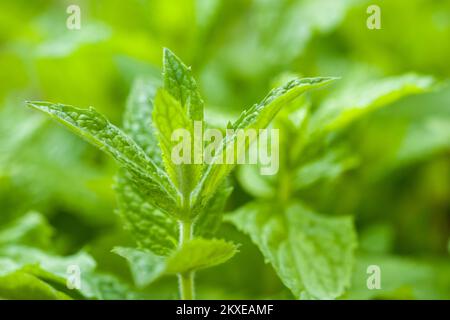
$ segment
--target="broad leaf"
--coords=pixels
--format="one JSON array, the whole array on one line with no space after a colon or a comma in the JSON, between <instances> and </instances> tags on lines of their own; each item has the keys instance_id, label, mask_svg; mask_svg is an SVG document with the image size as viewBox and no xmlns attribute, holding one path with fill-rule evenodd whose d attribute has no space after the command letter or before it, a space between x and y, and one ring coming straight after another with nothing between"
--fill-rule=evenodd
<instances>
[{"instance_id":1,"label":"broad leaf","mask_svg":"<svg viewBox=\"0 0 450 320\"><path fill-rule=\"evenodd\" d=\"M312 212L299 203L291 204L284 212L269 203L250 203L225 218L230 221L240 230L249 235L254 243L258 246L266 260L270 262L283 282L297 298L333 299L338 297L344 293L344 289L350 284L350 280L356 242L356 236L351 219L347 217L325 217Z\"/></svg>"}]
</instances>

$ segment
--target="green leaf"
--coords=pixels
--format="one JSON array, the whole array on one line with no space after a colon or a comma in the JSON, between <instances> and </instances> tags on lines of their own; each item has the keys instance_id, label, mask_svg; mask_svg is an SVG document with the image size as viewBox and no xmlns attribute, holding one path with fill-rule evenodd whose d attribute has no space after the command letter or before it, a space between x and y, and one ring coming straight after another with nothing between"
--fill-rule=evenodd
<instances>
[{"instance_id":1,"label":"green leaf","mask_svg":"<svg viewBox=\"0 0 450 320\"><path fill-rule=\"evenodd\" d=\"M155 80L140 78L134 81L132 88L127 100L126 109L124 115L124 130L146 153L158 166L162 163L161 156L157 138L152 123L153 102L156 92L157 84Z\"/></svg>"},{"instance_id":2,"label":"green leaf","mask_svg":"<svg viewBox=\"0 0 450 320\"><path fill-rule=\"evenodd\" d=\"M133 248L121 247L116 247L111 251L126 259L129 263L134 282L137 286L142 288L148 285L162 275L165 271L166 266L165 264L166 258L162 256L157 255L150 252Z\"/></svg>"},{"instance_id":3,"label":"green leaf","mask_svg":"<svg viewBox=\"0 0 450 320\"><path fill-rule=\"evenodd\" d=\"M145 194L141 188L133 183L130 176L129 178L123 170L116 178L115 185L115 189L117 193L119 212L125 224L125 228L129 231L136 240L139 247L147 249L159 255L167 255L178 246L178 226L177 222L173 217L166 214L157 209L148 202L148 198L157 195Z\"/></svg>"},{"instance_id":4,"label":"green leaf","mask_svg":"<svg viewBox=\"0 0 450 320\"><path fill-rule=\"evenodd\" d=\"M81 291L84 297L91 299L110 300L120 300L129 299L133 300L140 299L148 299L149 297L145 294L136 290L113 275L96 272L90 272L92 273L83 274Z\"/></svg>"},{"instance_id":5,"label":"green leaf","mask_svg":"<svg viewBox=\"0 0 450 320\"><path fill-rule=\"evenodd\" d=\"M239 118L231 127L233 130L242 129L265 129L282 107L288 104L305 92L309 90L323 86L335 80L335 78L304 78L290 81L285 85L273 90L265 97L261 103L255 105L243 112ZM200 205L208 200L216 191L225 178L233 168L235 164L218 164L219 159L222 159L224 153L228 149L235 148L237 134L226 136L222 143L222 147L211 164L206 169L199 186L196 188L194 197ZM250 141L246 146L248 149Z\"/></svg>"},{"instance_id":6,"label":"green leaf","mask_svg":"<svg viewBox=\"0 0 450 320\"><path fill-rule=\"evenodd\" d=\"M18 270L0 277L0 298L5 299L22 299L37 300L35 299L44 300L65 300L70 299L70 296L56 289L44 281L33 275L23 271Z\"/></svg>"},{"instance_id":7,"label":"green leaf","mask_svg":"<svg viewBox=\"0 0 450 320\"><path fill-rule=\"evenodd\" d=\"M314 213L298 203L291 204L285 211L279 212L280 208L268 203L258 203L254 202L243 207L225 218L233 223L238 229L249 235L254 243L258 246L266 260L270 262L283 282L297 298L308 297L319 299L332 299L338 297L344 293L345 288L349 286L356 242L356 236L351 219L347 217L327 217Z\"/></svg>"},{"instance_id":8,"label":"green leaf","mask_svg":"<svg viewBox=\"0 0 450 320\"><path fill-rule=\"evenodd\" d=\"M131 248L117 247L112 251L125 258L129 263L135 284L141 287L145 287L163 275L174 275L211 267L225 262L231 258L237 251L237 247L232 243L217 239L208 239L196 238L186 243L169 257L158 256L150 252Z\"/></svg>"},{"instance_id":9,"label":"green leaf","mask_svg":"<svg viewBox=\"0 0 450 320\"><path fill-rule=\"evenodd\" d=\"M191 148L189 164L174 164L172 157L172 153L176 145L185 142L172 141L172 135L176 129L185 129L189 134L190 141L184 143L193 147L194 141L193 126L179 102L172 97L166 90L160 89L157 93L155 99L155 107L153 113L153 121L158 133L159 143L163 153L163 159L166 170L171 180L183 197L183 201L189 201L190 193L196 184L200 176L202 166L199 164L194 164L195 150ZM187 150L182 151L187 153Z\"/></svg>"},{"instance_id":10,"label":"green leaf","mask_svg":"<svg viewBox=\"0 0 450 320\"><path fill-rule=\"evenodd\" d=\"M232 258L237 252L237 247L235 244L219 239L208 239L196 238L186 243L177 251L173 255L169 257L166 263L166 274L181 274L201 269L212 267L223 263Z\"/></svg>"},{"instance_id":11,"label":"green leaf","mask_svg":"<svg viewBox=\"0 0 450 320\"><path fill-rule=\"evenodd\" d=\"M413 74L405 74L405 75L381 79L365 83L359 83L346 87L337 95L333 95L324 101L312 118L310 130L312 134L340 129L368 113L392 103L405 96L426 92L432 88L434 84L434 78L426 76L420 76Z\"/></svg>"},{"instance_id":12,"label":"green leaf","mask_svg":"<svg viewBox=\"0 0 450 320\"><path fill-rule=\"evenodd\" d=\"M70 256L64 257L49 254L41 250L27 246L17 245L9 245L0 247L0 284L0 297L13 299L35 297L35 299L57 299L82 298L80 291L68 289L66 285L67 270L69 266L74 265L78 266L82 275L93 271L96 265L95 261L88 254L81 252ZM83 285L81 285L81 293L83 289Z\"/></svg>"},{"instance_id":13,"label":"green leaf","mask_svg":"<svg viewBox=\"0 0 450 320\"><path fill-rule=\"evenodd\" d=\"M10 245L8 246L0 247L0 255L11 259L16 263L16 267L20 268L26 265L37 265L44 270L62 277L66 276L67 267L71 265L77 265L81 270L83 272L93 271L96 266L96 262L91 256L84 252L79 252L73 255L64 257L50 254L36 248L19 245Z\"/></svg>"},{"instance_id":14,"label":"green leaf","mask_svg":"<svg viewBox=\"0 0 450 320\"><path fill-rule=\"evenodd\" d=\"M450 264L448 259L431 259L427 260L389 255L377 255L360 254L357 258L352 278L352 284L348 291L343 298L348 299L405 299L409 300L416 299L428 300L433 299L437 300L442 299L446 300L450 299ZM368 281L373 273L368 272L368 267L374 265L380 268L381 275L380 282L381 288L376 290L369 290L367 286Z\"/></svg>"},{"instance_id":15,"label":"green leaf","mask_svg":"<svg viewBox=\"0 0 450 320\"><path fill-rule=\"evenodd\" d=\"M114 276L95 271L96 263L90 255L82 251L70 256L57 256L32 247L14 245L12 246L0 247L0 297L11 299L82 299L86 298L97 299L130 299L143 298L142 294L134 291ZM80 269L81 289L69 289L67 286L68 266L77 265Z\"/></svg>"},{"instance_id":16,"label":"green leaf","mask_svg":"<svg viewBox=\"0 0 450 320\"><path fill-rule=\"evenodd\" d=\"M95 146L109 154L123 167L132 173L135 180L139 180L139 183L150 189L154 192L160 191L158 195L164 199L158 202L159 205L164 204L161 209L170 211L173 205L175 194L173 187L165 173L160 169L156 165L135 142L118 128L112 124L103 116L97 112L93 108L85 109L81 109L66 105L43 102L28 102L29 106L45 113L49 115Z\"/></svg>"},{"instance_id":17,"label":"green leaf","mask_svg":"<svg viewBox=\"0 0 450 320\"><path fill-rule=\"evenodd\" d=\"M296 189L300 189L308 187L317 182L335 179L344 172L353 168L358 165L359 161L356 156L352 156L341 149L329 151L319 157L312 160L306 163L296 170L293 175L293 185Z\"/></svg>"},{"instance_id":18,"label":"green leaf","mask_svg":"<svg viewBox=\"0 0 450 320\"><path fill-rule=\"evenodd\" d=\"M272 184L269 177L261 175L259 171L259 166L255 165L243 165L238 168L237 173L237 178L242 188L248 193L254 197L259 198L271 198L276 194L276 190L275 185Z\"/></svg>"},{"instance_id":19,"label":"green leaf","mask_svg":"<svg viewBox=\"0 0 450 320\"><path fill-rule=\"evenodd\" d=\"M50 243L53 230L41 214L32 211L28 213L0 229L0 245L13 244L25 244L43 247L47 247Z\"/></svg>"},{"instance_id":20,"label":"green leaf","mask_svg":"<svg viewBox=\"0 0 450 320\"><path fill-rule=\"evenodd\" d=\"M450 148L450 117L430 117L421 121L417 121L410 125L400 146L393 162L395 167L401 167L409 163L433 156L441 152L447 152Z\"/></svg>"},{"instance_id":21,"label":"green leaf","mask_svg":"<svg viewBox=\"0 0 450 320\"><path fill-rule=\"evenodd\" d=\"M194 232L196 236L206 237L210 237L214 235L218 230L222 222L222 217L225 205L229 197L233 190L233 188L227 180L226 180L224 184L220 187L214 197L210 199L209 203L206 206L196 219L195 224L195 228Z\"/></svg>"},{"instance_id":22,"label":"green leaf","mask_svg":"<svg viewBox=\"0 0 450 320\"><path fill-rule=\"evenodd\" d=\"M182 107L186 109L186 113L191 120L203 121L203 101L197 88L197 85L191 73L191 69L184 64L175 54L168 49L164 47L163 68L164 88L177 100L179 101Z\"/></svg>"}]
</instances>

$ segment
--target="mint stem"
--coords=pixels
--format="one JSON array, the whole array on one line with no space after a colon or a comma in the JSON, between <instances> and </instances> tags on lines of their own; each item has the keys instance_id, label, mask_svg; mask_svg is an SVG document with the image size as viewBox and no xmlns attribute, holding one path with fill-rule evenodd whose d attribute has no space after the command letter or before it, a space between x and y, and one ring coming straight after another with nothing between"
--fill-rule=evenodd
<instances>
[{"instance_id":1,"label":"mint stem","mask_svg":"<svg viewBox=\"0 0 450 320\"><path fill-rule=\"evenodd\" d=\"M180 295L181 300L194 300L194 294L195 290L194 285L194 271L189 272L183 273L178 274L179 289ZM192 239L193 235L193 224L189 221L179 221L179 247L181 248L184 243Z\"/></svg>"}]
</instances>

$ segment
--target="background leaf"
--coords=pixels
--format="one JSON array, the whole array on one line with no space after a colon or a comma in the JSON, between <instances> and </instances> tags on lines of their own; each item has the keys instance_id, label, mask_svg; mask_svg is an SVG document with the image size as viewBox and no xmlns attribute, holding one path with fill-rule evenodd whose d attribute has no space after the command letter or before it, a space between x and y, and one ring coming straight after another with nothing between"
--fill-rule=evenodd
<instances>
[{"instance_id":1,"label":"background leaf","mask_svg":"<svg viewBox=\"0 0 450 320\"><path fill-rule=\"evenodd\" d=\"M228 221L232 222L237 228L249 235L254 243L259 247L267 262L270 262L283 282L292 292L296 298L303 298L310 297L318 299L332 299L338 297L344 293L345 288L349 286L356 244L356 236L351 220L347 217L326 217L315 214L298 203L291 204L284 212L280 212L273 206L267 203L251 203L231 214L226 217Z\"/></svg>"}]
</instances>

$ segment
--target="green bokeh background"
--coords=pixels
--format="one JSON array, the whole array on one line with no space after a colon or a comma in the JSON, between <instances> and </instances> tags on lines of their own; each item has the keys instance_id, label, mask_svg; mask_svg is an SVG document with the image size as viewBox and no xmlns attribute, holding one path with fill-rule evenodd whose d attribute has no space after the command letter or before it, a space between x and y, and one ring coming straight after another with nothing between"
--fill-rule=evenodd
<instances>
[{"instance_id":1,"label":"green bokeh background","mask_svg":"<svg viewBox=\"0 0 450 320\"><path fill-rule=\"evenodd\" d=\"M97 261L97 271L119 280L130 292L137 292L143 298L176 298L176 279L165 278L144 289L134 289L128 267L122 259L109 251L113 246L133 244L130 236L123 230L115 213L116 201L111 186L117 167L110 159L65 130L25 107L24 100L44 100L84 107L93 106L116 124L120 124L123 110L133 80L139 76L158 77L161 69L163 47L168 47L191 66L206 104L206 119L222 124L264 97L267 92L286 75L342 77L339 83L325 90L328 97L343 88L372 79L398 75L410 72L433 76L439 85L431 92L405 98L370 114L351 126L345 134L346 145L361 158L360 165L327 182L317 184L302 195L302 199L321 212L333 215L348 214L354 216L359 238L358 261L355 267L353 284L342 298L450 299L450 83L450 1L436 0L359 1L355 0L135 0L61 1L18 0L0 1L0 230L5 230L33 210L45 218L48 235L42 230L31 236L30 244L54 255L66 256L84 249ZM228 224L224 224L219 235L241 243L240 253L228 263L198 274L198 298L293 298L249 239ZM384 271L381 291L367 290L365 268L368 264L379 264ZM252 199L233 176L235 188L226 209L231 210ZM81 7L81 30L66 29L67 7L75 3ZM366 26L368 4L378 4L381 9L381 30L369 30ZM7 298L47 298L42 294L23 289L15 291L0 290L0 296ZM0 239L0 245L7 246L23 240L11 235ZM103 298L128 298L122 294L107 296ZM320 91L315 98L320 101L325 93Z\"/></svg>"}]
</instances>

